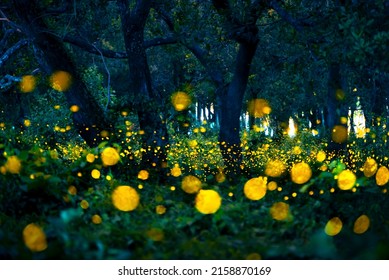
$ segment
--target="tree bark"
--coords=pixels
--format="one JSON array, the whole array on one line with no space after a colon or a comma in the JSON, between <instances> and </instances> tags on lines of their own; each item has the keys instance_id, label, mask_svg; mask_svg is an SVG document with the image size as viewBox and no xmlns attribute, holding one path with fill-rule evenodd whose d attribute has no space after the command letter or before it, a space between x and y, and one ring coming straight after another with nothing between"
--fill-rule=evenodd
<instances>
[{"instance_id":1,"label":"tree bark","mask_svg":"<svg viewBox=\"0 0 389 280\"><path fill-rule=\"evenodd\" d=\"M240 144L240 118L244 94L247 86L251 63L255 54L257 46L257 41L255 40L251 42L241 42L236 59L236 66L233 78L231 82L221 98L221 113L219 139L222 155L227 168L226 172L235 173L239 173L242 160L242 156Z\"/></svg>"},{"instance_id":2,"label":"tree bark","mask_svg":"<svg viewBox=\"0 0 389 280\"><path fill-rule=\"evenodd\" d=\"M35 55L40 66L45 73L50 75L56 71L64 71L71 75L72 84L68 89L63 91L66 97L69 107L74 105L78 106L79 110L73 114L73 122L80 135L86 142L89 146L97 146L102 140L100 133L104 131L110 132L111 127L108 121L105 117L103 110L99 105L80 77L75 65L65 49L61 41L54 35L46 31L47 27L39 9L39 1L35 0L14 0L14 4L15 12L18 16L22 24L23 31L32 43L34 48Z\"/></svg>"},{"instance_id":3,"label":"tree bark","mask_svg":"<svg viewBox=\"0 0 389 280\"><path fill-rule=\"evenodd\" d=\"M142 168L162 168L166 163L166 146L168 142L168 137L166 125L164 118L161 113L159 97L155 93L152 88L151 77L144 42L144 28L153 2L144 0L142 1L137 1L137 5L131 11L125 1L118 1L121 13L122 28L129 68L129 73L130 93L127 97L127 106L132 106L137 108L140 129L142 132L142 141L143 151L141 164Z\"/></svg>"},{"instance_id":4,"label":"tree bark","mask_svg":"<svg viewBox=\"0 0 389 280\"><path fill-rule=\"evenodd\" d=\"M342 116L347 118L347 108L344 103L344 98L338 91L342 91L345 96L344 90L345 88L344 83L344 79L341 73L341 67L339 63L334 63L329 66L328 87L327 96L326 119L326 126L328 134L328 151L336 156L341 156L345 154L347 141L341 143L337 143L333 141L332 136L332 131L334 126L338 125L343 126L347 129L347 124L342 124L340 120Z\"/></svg>"}]
</instances>

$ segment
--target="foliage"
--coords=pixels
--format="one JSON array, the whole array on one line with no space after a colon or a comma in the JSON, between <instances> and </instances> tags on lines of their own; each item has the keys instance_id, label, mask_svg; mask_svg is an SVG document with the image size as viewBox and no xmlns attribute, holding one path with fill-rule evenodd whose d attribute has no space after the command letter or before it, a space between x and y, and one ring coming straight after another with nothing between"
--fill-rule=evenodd
<instances>
[{"instance_id":1,"label":"foliage","mask_svg":"<svg viewBox=\"0 0 389 280\"><path fill-rule=\"evenodd\" d=\"M244 167L256 170L253 177L264 176L264 159L276 158L284 162L286 169L279 177L261 177L278 184L275 190L268 189L265 195L258 200L251 201L244 195L243 186L249 182L249 178L240 175L236 184L217 180L218 166L212 160L221 161L217 146L199 133L188 137L176 138L168 164L171 168L177 163L182 169L182 175L168 177L166 182L158 183L155 176L140 176L137 170L128 170L128 156L123 151L125 147L106 143L97 148L82 150L78 158L71 161L56 151L33 147L27 150L17 150L10 144L2 145L0 184L1 188L0 197L1 207L0 254L3 258L20 259L173 259L244 259L255 252L265 259L373 259L387 258L389 241L387 185L377 187L375 177L365 177L361 169L365 160L364 155L356 161L354 168L346 165L343 160L317 157L318 147L310 147L310 140L285 138L280 145L270 144L255 154L250 154L252 164ZM289 173L294 164L304 159L312 169L312 177L305 184L292 183ZM181 183L187 175L197 175L201 180L201 203L196 194L188 194L181 189ZM354 171L357 178L356 184L349 192L339 188L337 178L347 167ZM118 188L129 188L123 186L131 186L131 193L125 189L126 195L139 194L139 203L133 204L130 212L118 210L127 209L125 200L116 200L120 195ZM42 228L46 238L25 244L22 232L31 223L38 227L35 231L39 235ZM120 154L120 161L115 165L103 165L105 149L116 149ZM339 234L327 235L329 220L336 216L343 224ZM370 225L366 232L360 233L359 224L354 234L354 224L362 214L368 217ZM21 163L21 169L10 169L9 157L16 157ZM352 151L365 155L369 154L353 144ZM301 150L297 154L291 148L298 143ZM215 198L210 200L206 197L208 189ZM219 195L221 199L221 206L213 202ZM185 157L197 151L197 158ZM189 143L195 140L198 144L192 148ZM377 159L381 167L386 163Z\"/></svg>"}]
</instances>

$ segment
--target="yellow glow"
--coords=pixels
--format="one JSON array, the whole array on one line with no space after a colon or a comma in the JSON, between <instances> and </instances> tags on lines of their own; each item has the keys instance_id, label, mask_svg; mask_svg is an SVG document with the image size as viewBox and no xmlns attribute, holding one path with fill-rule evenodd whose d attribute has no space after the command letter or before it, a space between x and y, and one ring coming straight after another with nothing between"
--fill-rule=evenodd
<instances>
[{"instance_id":1,"label":"yellow glow","mask_svg":"<svg viewBox=\"0 0 389 280\"><path fill-rule=\"evenodd\" d=\"M226 179L226 178L225 174L221 171L220 171L216 174L215 178L218 183L223 183Z\"/></svg>"},{"instance_id":2,"label":"yellow glow","mask_svg":"<svg viewBox=\"0 0 389 280\"><path fill-rule=\"evenodd\" d=\"M171 169L171 175L174 177L178 177L182 175L181 169L178 164L174 164L176 165Z\"/></svg>"},{"instance_id":3,"label":"yellow glow","mask_svg":"<svg viewBox=\"0 0 389 280\"><path fill-rule=\"evenodd\" d=\"M364 176L369 178L370 177L374 176L377 171L378 167L378 165L376 161L372 158L367 158L363 166L363 170Z\"/></svg>"},{"instance_id":4,"label":"yellow glow","mask_svg":"<svg viewBox=\"0 0 389 280\"><path fill-rule=\"evenodd\" d=\"M100 224L102 223L102 219L98 214L94 214L96 215L93 215L91 219L92 221L92 223L96 224Z\"/></svg>"},{"instance_id":5,"label":"yellow glow","mask_svg":"<svg viewBox=\"0 0 389 280\"><path fill-rule=\"evenodd\" d=\"M85 200L82 200L80 203L80 207L85 210L86 209L90 208L89 207L89 203Z\"/></svg>"},{"instance_id":6,"label":"yellow glow","mask_svg":"<svg viewBox=\"0 0 389 280\"><path fill-rule=\"evenodd\" d=\"M266 194L267 188L267 177L265 177L260 176L260 177L251 179L246 182L243 190L246 197L251 200L259 200L263 198Z\"/></svg>"},{"instance_id":7,"label":"yellow glow","mask_svg":"<svg viewBox=\"0 0 389 280\"><path fill-rule=\"evenodd\" d=\"M138 174L138 179L145 180L147 180L149 177L149 172L146 170L140 170Z\"/></svg>"},{"instance_id":8,"label":"yellow glow","mask_svg":"<svg viewBox=\"0 0 389 280\"><path fill-rule=\"evenodd\" d=\"M192 175L188 175L183 178L181 185L182 191L183 189L186 193L193 194L199 191L201 188L202 183L201 182L197 177Z\"/></svg>"},{"instance_id":9,"label":"yellow glow","mask_svg":"<svg viewBox=\"0 0 389 280\"><path fill-rule=\"evenodd\" d=\"M316 156L316 160L319 162L323 162L326 158L326 153L323 151L319 151Z\"/></svg>"},{"instance_id":10,"label":"yellow glow","mask_svg":"<svg viewBox=\"0 0 389 280\"><path fill-rule=\"evenodd\" d=\"M111 147L108 147L104 149L101 154L101 159L102 161L105 166L111 166L116 165L119 161L120 160L120 156L116 149L115 149Z\"/></svg>"},{"instance_id":11,"label":"yellow glow","mask_svg":"<svg viewBox=\"0 0 389 280\"><path fill-rule=\"evenodd\" d=\"M275 159L277 160L270 160L266 165L265 170L265 174L270 177L280 177L284 172L286 168L283 162L279 160Z\"/></svg>"},{"instance_id":12,"label":"yellow glow","mask_svg":"<svg viewBox=\"0 0 389 280\"><path fill-rule=\"evenodd\" d=\"M348 136L348 132L346 127L342 125L335 125L332 130L332 135L331 133L332 139L335 143L336 143L340 144L345 142L346 141L347 141Z\"/></svg>"},{"instance_id":13,"label":"yellow glow","mask_svg":"<svg viewBox=\"0 0 389 280\"><path fill-rule=\"evenodd\" d=\"M273 219L280 221L285 220L288 218L289 214L289 206L287 203L283 202L275 202L270 209L270 215L271 215Z\"/></svg>"},{"instance_id":14,"label":"yellow glow","mask_svg":"<svg viewBox=\"0 0 389 280\"><path fill-rule=\"evenodd\" d=\"M368 216L364 215L360 215L362 216L358 217L354 223L353 229L354 233L358 234L362 234L366 232L369 228L370 224L370 220Z\"/></svg>"},{"instance_id":15,"label":"yellow glow","mask_svg":"<svg viewBox=\"0 0 389 280\"><path fill-rule=\"evenodd\" d=\"M248 113L252 116L256 118L261 118L271 113L271 108L269 105L268 101L264 99L253 99L248 102Z\"/></svg>"},{"instance_id":16,"label":"yellow glow","mask_svg":"<svg viewBox=\"0 0 389 280\"><path fill-rule=\"evenodd\" d=\"M356 175L350 170L343 170L338 176L338 180L337 182L339 189L344 190L349 190L353 188L356 182Z\"/></svg>"},{"instance_id":17,"label":"yellow glow","mask_svg":"<svg viewBox=\"0 0 389 280\"><path fill-rule=\"evenodd\" d=\"M92 178L97 179L99 179L101 175L100 171L96 169L93 169L91 172L91 174Z\"/></svg>"},{"instance_id":18,"label":"yellow glow","mask_svg":"<svg viewBox=\"0 0 389 280\"><path fill-rule=\"evenodd\" d=\"M45 234L41 227L35 224L36 223L31 223L26 226L23 231L23 239L26 246L33 252L39 252L43 251L48 247Z\"/></svg>"},{"instance_id":19,"label":"yellow glow","mask_svg":"<svg viewBox=\"0 0 389 280\"><path fill-rule=\"evenodd\" d=\"M267 185L267 189L270 191L272 191L276 190L278 186L276 182L274 181L270 181Z\"/></svg>"},{"instance_id":20,"label":"yellow glow","mask_svg":"<svg viewBox=\"0 0 389 280\"><path fill-rule=\"evenodd\" d=\"M212 214L214 213L220 208L221 204L221 198L217 191L211 190L200 190L197 195L195 201L195 207L200 213L205 214Z\"/></svg>"},{"instance_id":21,"label":"yellow glow","mask_svg":"<svg viewBox=\"0 0 389 280\"><path fill-rule=\"evenodd\" d=\"M378 186L382 186L386 184L389 180L389 171L387 167L386 166L382 166L377 170L376 175L376 183Z\"/></svg>"},{"instance_id":22,"label":"yellow glow","mask_svg":"<svg viewBox=\"0 0 389 280\"><path fill-rule=\"evenodd\" d=\"M330 236L334 236L338 234L339 234L342 229L343 225L342 221L337 217L333 217L335 218L330 219L327 223L324 230L326 234Z\"/></svg>"},{"instance_id":23,"label":"yellow glow","mask_svg":"<svg viewBox=\"0 0 389 280\"><path fill-rule=\"evenodd\" d=\"M53 73L50 78L50 83L52 88L58 91L65 91L69 89L71 85L72 80L71 76L68 72L62 71L57 71Z\"/></svg>"},{"instance_id":24,"label":"yellow glow","mask_svg":"<svg viewBox=\"0 0 389 280\"><path fill-rule=\"evenodd\" d=\"M310 180L312 173L310 166L307 163L303 162L299 162L301 163L294 164L290 172L291 178L292 181L297 184L303 184Z\"/></svg>"},{"instance_id":25,"label":"yellow glow","mask_svg":"<svg viewBox=\"0 0 389 280\"><path fill-rule=\"evenodd\" d=\"M22 168L22 165L20 160L17 156L13 155L13 156L8 157L6 162L4 166L7 171L8 172L12 174L19 174Z\"/></svg>"},{"instance_id":26,"label":"yellow glow","mask_svg":"<svg viewBox=\"0 0 389 280\"><path fill-rule=\"evenodd\" d=\"M156 213L160 215L164 214L166 211L166 207L162 205L157 205L156 208Z\"/></svg>"},{"instance_id":27,"label":"yellow glow","mask_svg":"<svg viewBox=\"0 0 389 280\"><path fill-rule=\"evenodd\" d=\"M186 109L190 106L192 101L190 96L186 93L181 91L174 93L171 98L171 101L173 106L176 111L182 111Z\"/></svg>"},{"instance_id":28,"label":"yellow glow","mask_svg":"<svg viewBox=\"0 0 389 280\"><path fill-rule=\"evenodd\" d=\"M140 199L138 194L136 190L133 188L129 186L119 186L113 191L112 196L112 200L113 204L118 210L125 211L132 211L136 209L139 204Z\"/></svg>"},{"instance_id":29,"label":"yellow glow","mask_svg":"<svg viewBox=\"0 0 389 280\"><path fill-rule=\"evenodd\" d=\"M34 76L30 75L27 75L23 76L19 84L20 90L21 92L26 93L31 92L35 89L36 85L36 80Z\"/></svg>"},{"instance_id":30,"label":"yellow glow","mask_svg":"<svg viewBox=\"0 0 389 280\"><path fill-rule=\"evenodd\" d=\"M90 153L88 154L87 154L86 158L87 162L92 163L95 161L95 155Z\"/></svg>"},{"instance_id":31,"label":"yellow glow","mask_svg":"<svg viewBox=\"0 0 389 280\"><path fill-rule=\"evenodd\" d=\"M74 186L72 185L68 187L68 193L71 195L76 195L77 193L77 188Z\"/></svg>"},{"instance_id":32,"label":"yellow glow","mask_svg":"<svg viewBox=\"0 0 389 280\"><path fill-rule=\"evenodd\" d=\"M24 125L25 127L29 127L31 125L31 121L27 119L24 120Z\"/></svg>"},{"instance_id":33,"label":"yellow glow","mask_svg":"<svg viewBox=\"0 0 389 280\"><path fill-rule=\"evenodd\" d=\"M69 109L70 111L74 113L78 112L80 108L79 107L78 105L72 105Z\"/></svg>"}]
</instances>

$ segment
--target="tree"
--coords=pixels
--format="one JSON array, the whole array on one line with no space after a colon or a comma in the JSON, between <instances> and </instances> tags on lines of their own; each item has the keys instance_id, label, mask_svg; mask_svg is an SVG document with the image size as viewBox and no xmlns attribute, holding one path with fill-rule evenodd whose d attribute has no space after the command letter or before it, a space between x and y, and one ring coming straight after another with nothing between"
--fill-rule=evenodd
<instances>
[{"instance_id":1,"label":"tree","mask_svg":"<svg viewBox=\"0 0 389 280\"><path fill-rule=\"evenodd\" d=\"M41 68L47 75L51 75L57 71L62 71L69 74L71 78L71 85L62 91L66 97L69 107L74 106L73 119L74 124L79 133L89 146L95 146L111 131L111 127L103 111L85 85L81 78L76 66L68 54L60 40L54 35L48 31L47 25L44 20L44 10L39 1L13 0L13 6L14 12L18 17L20 28L33 47L35 56Z\"/></svg>"}]
</instances>

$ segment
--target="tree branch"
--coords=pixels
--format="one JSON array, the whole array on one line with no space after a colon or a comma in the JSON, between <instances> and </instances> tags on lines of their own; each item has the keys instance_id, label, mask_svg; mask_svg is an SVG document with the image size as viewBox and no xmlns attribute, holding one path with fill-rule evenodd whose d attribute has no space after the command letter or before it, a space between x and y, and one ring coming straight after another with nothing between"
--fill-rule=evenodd
<instances>
[{"instance_id":1,"label":"tree branch","mask_svg":"<svg viewBox=\"0 0 389 280\"><path fill-rule=\"evenodd\" d=\"M151 39L144 42L144 46L146 49L151 47L163 45L174 44L178 42L177 38L174 36L170 36L172 37L164 37Z\"/></svg>"},{"instance_id":2,"label":"tree branch","mask_svg":"<svg viewBox=\"0 0 389 280\"><path fill-rule=\"evenodd\" d=\"M97 47L96 46L91 44L86 40L79 37L75 37L67 35L63 38L63 41L69 43L78 47L87 52L98 55L103 55L103 56L108 58L123 59L127 58L127 54L123 52L119 52L113 51L106 49L97 49Z\"/></svg>"},{"instance_id":3,"label":"tree branch","mask_svg":"<svg viewBox=\"0 0 389 280\"><path fill-rule=\"evenodd\" d=\"M285 10L278 4L277 0L270 0L270 1L269 5L279 14L282 19L283 19L291 25L299 32L303 32L303 28L300 22L294 18Z\"/></svg>"},{"instance_id":4,"label":"tree branch","mask_svg":"<svg viewBox=\"0 0 389 280\"><path fill-rule=\"evenodd\" d=\"M0 58L0 69L3 65L10 57L12 55L21 48L28 44L28 40L24 39L18 42L6 51Z\"/></svg>"},{"instance_id":5,"label":"tree branch","mask_svg":"<svg viewBox=\"0 0 389 280\"><path fill-rule=\"evenodd\" d=\"M21 81L21 77L16 77L8 74L1 78L0 81L0 92L6 92L8 89L12 87L12 85Z\"/></svg>"},{"instance_id":6,"label":"tree branch","mask_svg":"<svg viewBox=\"0 0 389 280\"><path fill-rule=\"evenodd\" d=\"M269 5L279 14L281 18L291 25L294 29L300 33L304 32L302 22L294 18L285 10L279 5L277 0L270 0L270 1ZM307 39L307 47L314 61L318 61L319 60L312 50L311 42Z\"/></svg>"},{"instance_id":7,"label":"tree branch","mask_svg":"<svg viewBox=\"0 0 389 280\"><path fill-rule=\"evenodd\" d=\"M79 37L74 37L67 34L63 39L64 42L69 43L78 47L87 52L97 55L103 56L107 58L121 59L125 59L129 56L124 52L119 52L106 49L99 48L95 45L90 43L86 40ZM176 37L172 36L170 37L164 37L151 39L144 42L145 49L157 46L172 44L174 44L178 42Z\"/></svg>"}]
</instances>

